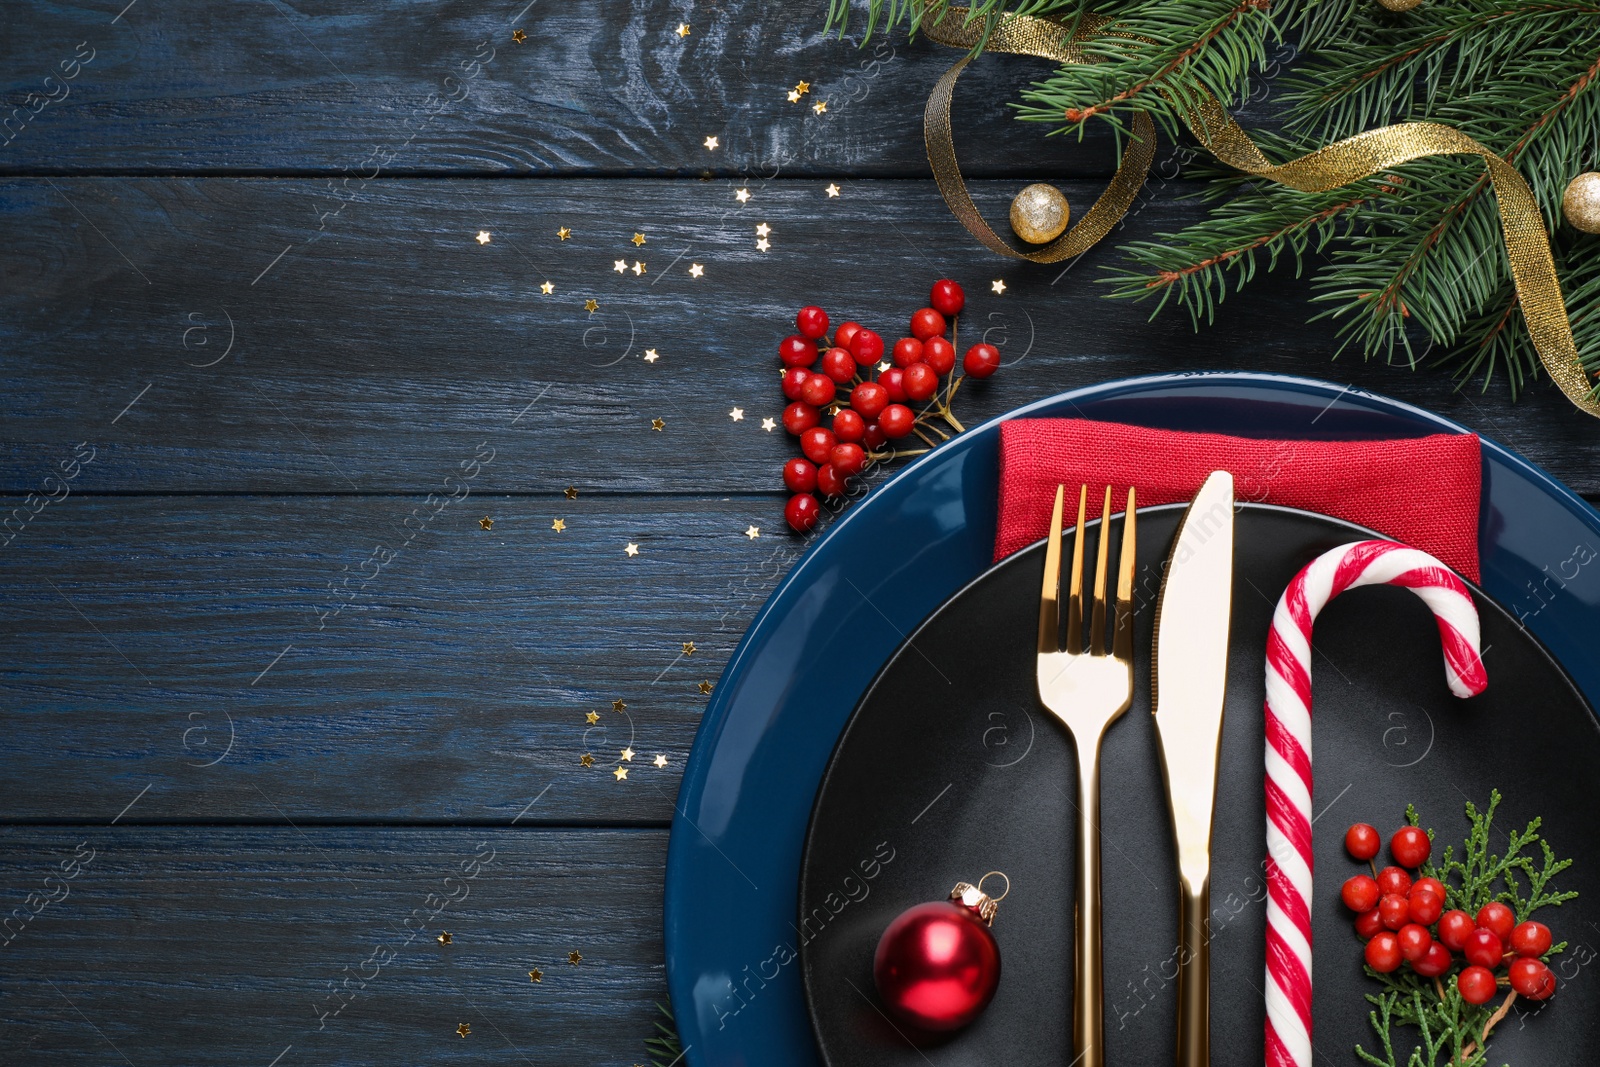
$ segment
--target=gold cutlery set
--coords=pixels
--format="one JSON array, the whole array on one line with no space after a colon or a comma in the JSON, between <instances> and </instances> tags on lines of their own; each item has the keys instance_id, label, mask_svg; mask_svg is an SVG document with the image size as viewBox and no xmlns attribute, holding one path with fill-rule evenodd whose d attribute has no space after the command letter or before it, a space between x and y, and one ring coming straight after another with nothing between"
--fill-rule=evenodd
<instances>
[{"instance_id":1,"label":"gold cutlery set","mask_svg":"<svg viewBox=\"0 0 1600 1067\"><path fill-rule=\"evenodd\" d=\"M1228 471L1210 473L1182 518L1167 562L1156 609L1151 700L1176 851L1179 882L1179 914L1177 1067L1205 1067L1209 1062L1209 957L1205 931L1209 904L1210 850L1226 680L1233 565L1233 481ZM1045 554L1039 617L1037 684L1040 702L1065 726L1073 739L1077 760L1077 844L1072 1067L1103 1067L1105 1061L1100 882L1099 746L1107 729L1133 701L1133 587L1136 552L1136 497L1129 487L1122 520L1114 602L1108 599L1112 490L1107 486L1099 526L1092 592L1083 585L1087 486L1081 486L1067 590L1061 590L1064 487L1058 487Z\"/></svg>"}]
</instances>

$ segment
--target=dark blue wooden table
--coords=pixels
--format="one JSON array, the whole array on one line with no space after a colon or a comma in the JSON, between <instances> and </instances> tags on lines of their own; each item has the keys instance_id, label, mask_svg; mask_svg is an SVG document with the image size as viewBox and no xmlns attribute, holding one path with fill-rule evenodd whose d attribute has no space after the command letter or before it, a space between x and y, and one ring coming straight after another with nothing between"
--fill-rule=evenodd
<instances>
[{"instance_id":1,"label":"dark blue wooden table","mask_svg":"<svg viewBox=\"0 0 1600 1067\"><path fill-rule=\"evenodd\" d=\"M1504 441L1595 500L1594 425L1542 382L1514 405L1501 389L1457 391L1448 377L1333 357L1328 331L1307 327L1303 286L1277 277L1228 302L1211 330L1100 298L1091 280L1118 240L1166 231L1198 216L1169 154L1119 236L1067 269L1021 266L984 253L950 217L927 175L920 128L923 99L952 56L930 44L825 37L822 0L790 5L325 0L40 2L0 8L0 382L4 391L3 699L0 703L0 1062L24 1064L638 1063L664 988L660 909L667 826L707 689L765 596L804 546L782 526L778 470L792 443L760 422L780 409L771 350L802 302L895 327L941 275L967 285L970 315L1016 363L966 402L977 419L1085 382L1178 368L1262 369L1336 378L1427 406ZM1108 141L1058 142L1004 119L1010 92L1037 64L991 56L964 79L956 120L978 200L997 219L1023 180L1055 180L1080 209L1094 198L1114 162Z\"/></svg>"}]
</instances>

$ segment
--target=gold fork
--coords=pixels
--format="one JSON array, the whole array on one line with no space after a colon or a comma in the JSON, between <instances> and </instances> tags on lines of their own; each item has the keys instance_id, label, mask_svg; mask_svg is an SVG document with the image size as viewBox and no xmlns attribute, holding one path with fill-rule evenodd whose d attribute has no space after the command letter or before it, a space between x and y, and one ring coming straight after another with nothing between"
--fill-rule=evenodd
<instances>
[{"instance_id":1,"label":"gold fork","mask_svg":"<svg viewBox=\"0 0 1600 1067\"><path fill-rule=\"evenodd\" d=\"M1136 546L1134 489L1129 487L1123 523L1114 615L1108 620L1107 571L1112 490L1107 485L1098 536L1097 564L1089 613L1089 641L1085 647L1083 568L1087 486L1081 486L1069 588L1066 598L1064 649L1060 605L1060 583L1064 486L1058 486L1044 562L1037 664L1039 701L1069 729L1077 754L1078 815L1074 958L1074 1067L1104 1067L1099 825L1099 758L1101 741L1108 726L1125 712L1132 701L1132 586Z\"/></svg>"}]
</instances>

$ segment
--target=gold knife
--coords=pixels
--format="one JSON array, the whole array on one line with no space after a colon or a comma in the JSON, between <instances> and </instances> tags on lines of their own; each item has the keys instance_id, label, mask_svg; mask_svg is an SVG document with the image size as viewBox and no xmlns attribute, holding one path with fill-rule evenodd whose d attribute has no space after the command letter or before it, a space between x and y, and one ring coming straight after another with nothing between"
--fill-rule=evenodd
<instances>
[{"instance_id":1,"label":"gold knife","mask_svg":"<svg viewBox=\"0 0 1600 1067\"><path fill-rule=\"evenodd\" d=\"M1233 568L1234 516L1233 478L1226 470L1210 473L1180 522L1166 569L1156 609L1152 705L1177 853L1180 896L1177 1067L1206 1067L1209 1063L1209 958L1206 920L1209 912L1210 850L1226 682Z\"/></svg>"}]
</instances>

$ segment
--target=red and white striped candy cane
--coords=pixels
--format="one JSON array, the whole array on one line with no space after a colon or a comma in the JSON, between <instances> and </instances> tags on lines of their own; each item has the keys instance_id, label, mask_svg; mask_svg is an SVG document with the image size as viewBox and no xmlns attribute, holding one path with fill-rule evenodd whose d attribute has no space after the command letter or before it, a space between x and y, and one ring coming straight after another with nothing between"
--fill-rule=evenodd
<instances>
[{"instance_id":1,"label":"red and white striped candy cane","mask_svg":"<svg viewBox=\"0 0 1600 1067\"><path fill-rule=\"evenodd\" d=\"M1266 655L1265 774L1268 902L1267 906L1265 1059L1268 1067L1312 1067L1312 941L1311 918L1312 880L1311 640L1314 619L1328 602L1350 587L1384 584L1410 588L1433 610L1442 642L1448 686L1457 697L1470 697L1484 690L1487 680L1479 654L1479 618L1466 586L1457 576L1430 554L1392 542L1368 539L1329 550L1301 570L1291 582L1276 607Z\"/></svg>"}]
</instances>

